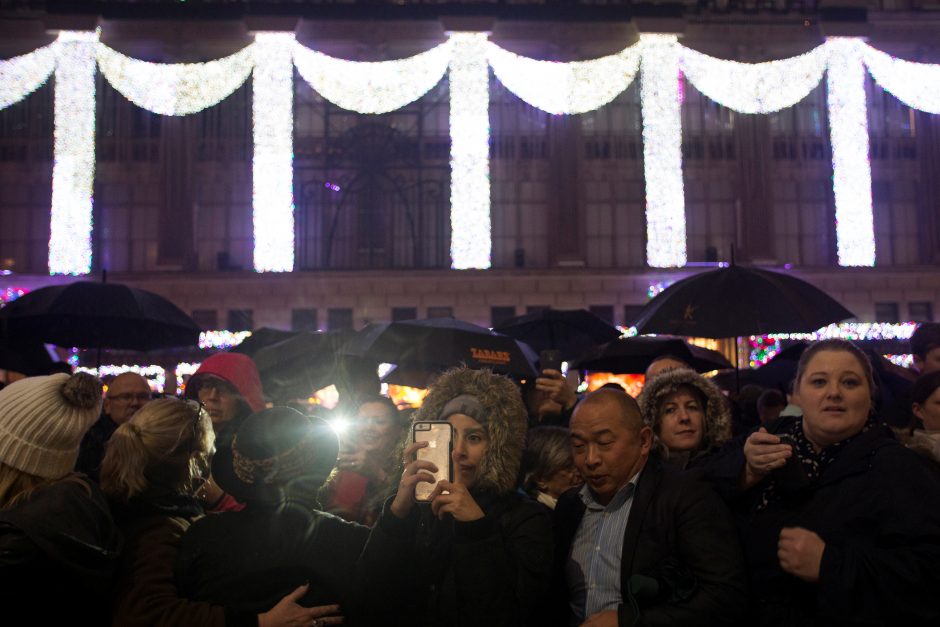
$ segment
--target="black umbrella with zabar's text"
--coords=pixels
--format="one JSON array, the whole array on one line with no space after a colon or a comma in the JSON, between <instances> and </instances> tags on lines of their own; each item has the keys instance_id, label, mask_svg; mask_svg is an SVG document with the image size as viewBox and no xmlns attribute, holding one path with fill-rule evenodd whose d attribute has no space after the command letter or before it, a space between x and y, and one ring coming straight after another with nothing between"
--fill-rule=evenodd
<instances>
[{"instance_id":1,"label":"black umbrella with zabar's text","mask_svg":"<svg viewBox=\"0 0 940 627\"><path fill-rule=\"evenodd\" d=\"M0 338L19 338L66 347L122 349L144 351L181 346L193 346L198 344L200 329L191 318L170 301L154 293L120 284L77 281L72 283L44 287L31 291L0 309Z\"/></svg>"},{"instance_id":2,"label":"black umbrella with zabar's text","mask_svg":"<svg viewBox=\"0 0 940 627\"><path fill-rule=\"evenodd\" d=\"M536 373L531 352L527 353L517 341L512 338L466 322L449 318L428 319L371 324L363 329L342 348L341 352L369 359L377 363L395 364L399 369L433 372L462 365L477 369L487 369L519 379L533 377Z\"/></svg>"}]
</instances>

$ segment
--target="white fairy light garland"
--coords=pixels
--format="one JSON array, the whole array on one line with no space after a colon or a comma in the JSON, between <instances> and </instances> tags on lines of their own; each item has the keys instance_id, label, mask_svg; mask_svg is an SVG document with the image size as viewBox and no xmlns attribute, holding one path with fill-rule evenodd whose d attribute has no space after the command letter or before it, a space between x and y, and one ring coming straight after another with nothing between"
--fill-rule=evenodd
<instances>
[{"instance_id":1,"label":"white fairy light garland","mask_svg":"<svg viewBox=\"0 0 940 627\"><path fill-rule=\"evenodd\" d=\"M641 102L643 121L643 143L646 192L647 242L647 263L652 267L680 267L686 264L686 227L681 146L681 117L679 95L679 47L676 35L641 35L642 56L641 63Z\"/></svg>"},{"instance_id":2,"label":"white fairy light garland","mask_svg":"<svg viewBox=\"0 0 940 627\"><path fill-rule=\"evenodd\" d=\"M293 76L292 53L295 41L293 34L275 33L257 33L254 47L253 100L253 127L254 149L252 174L253 183L254 268L258 272L288 272L293 270L295 245L294 236L293 160Z\"/></svg>"},{"instance_id":3,"label":"white fairy light garland","mask_svg":"<svg viewBox=\"0 0 940 627\"><path fill-rule=\"evenodd\" d=\"M367 114L387 113L399 109L423 96L443 78L451 57L452 42L448 41L425 52L405 59L376 62L360 62L338 59L310 49L299 43L294 43L294 61L300 75L318 94L341 108Z\"/></svg>"},{"instance_id":4,"label":"white fairy light garland","mask_svg":"<svg viewBox=\"0 0 940 627\"><path fill-rule=\"evenodd\" d=\"M488 60L498 80L519 98L531 105L552 114L578 114L595 110L609 103L629 86L639 69L640 45L633 45L616 54L592 60L563 63L533 59L514 54L489 41L487 45Z\"/></svg>"},{"instance_id":5,"label":"white fairy light garland","mask_svg":"<svg viewBox=\"0 0 940 627\"><path fill-rule=\"evenodd\" d=\"M147 62L126 56L99 42L96 49L98 65L107 81L126 98L138 106L154 113L173 116L181 116L196 113L216 104L226 98L245 82L253 68L253 51L251 45L225 58L201 63L184 63L172 64Z\"/></svg>"},{"instance_id":6,"label":"white fairy light garland","mask_svg":"<svg viewBox=\"0 0 940 627\"><path fill-rule=\"evenodd\" d=\"M862 41L856 38L830 38L827 42L829 61L827 73L829 122L831 142L838 260L839 266L875 266L875 249L871 179L865 86L865 70L862 58Z\"/></svg>"},{"instance_id":7,"label":"white fairy light garland","mask_svg":"<svg viewBox=\"0 0 940 627\"><path fill-rule=\"evenodd\" d=\"M48 80L54 70L56 61L56 51L55 44L50 44L28 53L5 60L0 60L0 110L22 100L41 86Z\"/></svg>"},{"instance_id":8,"label":"white fairy light garland","mask_svg":"<svg viewBox=\"0 0 940 627\"><path fill-rule=\"evenodd\" d=\"M54 45L56 53L54 154L49 253L49 274L88 274L91 267L92 204L95 163L95 52L98 36L97 32L75 31L62 31Z\"/></svg>"},{"instance_id":9,"label":"white fairy light garland","mask_svg":"<svg viewBox=\"0 0 940 627\"><path fill-rule=\"evenodd\" d=\"M912 108L934 114L940 114L940 65L906 61L877 50L866 44L861 44L864 61L870 73L881 87Z\"/></svg>"},{"instance_id":10,"label":"white fairy light garland","mask_svg":"<svg viewBox=\"0 0 940 627\"><path fill-rule=\"evenodd\" d=\"M759 64L745 64L720 60L681 47L675 36L643 35L639 47L647 85L643 90L644 152L647 181L648 263L655 268L685 264L684 196L681 185L681 129L678 107L678 83L672 68L680 68L704 94L737 111L764 113L791 105L816 84L819 69L826 58L840 265L869 266L875 263L864 90L864 65L881 86L912 107L933 113L940 111L940 66L896 59L853 38L831 38L825 46L793 58ZM452 90L463 78L476 77L454 91L457 107L452 107L452 267L490 267L490 247L488 155L478 137L488 136L486 72L488 55L500 80L532 104L559 113L575 113L604 105L632 80L636 58L631 49L594 61L557 64L519 57L488 43L484 33L459 33L444 44L407 60L376 63L357 63L326 57L290 41L300 73L323 72L326 66L341 71L326 81L338 105L365 112L387 112L411 102L436 84L450 61ZM96 33L65 31L54 44L0 63L0 108L22 99L56 72L56 145L49 261L50 273L84 274L90 270L91 194L94 171L94 70L96 57L105 75L124 94L153 111L176 116L215 104L240 85L257 62L256 43L228 58L201 64L149 64L123 56L98 42ZM292 198L283 192L291 185L287 176L255 190L255 213L267 215L271 202L279 206L276 231L286 234ZM276 237L279 261L271 261L266 253L256 254L256 270L290 270L293 258L292 238ZM256 132L256 139L278 137L276 151L284 162L284 129L293 125L289 115L277 114L279 132ZM274 104L276 96L256 89L256 107ZM531 76L553 76L552 90L543 90ZM256 150L256 167L265 168L262 150ZM608 85L599 81L601 67L610 74ZM472 142L470 127L483 132ZM455 149L453 143L474 147L469 151ZM269 171L285 172L284 166Z\"/></svg>"},{"instance_id":11,"label":"white fairy light garland","mask_svg":"<svg viewBox=\"0 0 940 627\"><path fill-rule=\"evenodd\" d=\"M458 33L451 36L454 48L449 71L451 154L451 246L452 269L488 269L491 264L491 235L489 157L489 145L490 129L488 112L489 96L488 84L489 80L486 52L487 35L483 33Z\"/></svg>"},{"instance_id":12,"label":"white fairy light garland","mask_svg":"<svg viewBox=\"0 0 940 627\"><path fill-rule=\"evenodd\" d=\"M793 105L805 98L821 81L826 68L827 58L826 46L822 45L804 54L785 59L759 63L745 63L715 58L685 47L681 48L680 61L683 74L702 93L719 104L740 113L772 113Z\"/></svg>"}]
</instances>

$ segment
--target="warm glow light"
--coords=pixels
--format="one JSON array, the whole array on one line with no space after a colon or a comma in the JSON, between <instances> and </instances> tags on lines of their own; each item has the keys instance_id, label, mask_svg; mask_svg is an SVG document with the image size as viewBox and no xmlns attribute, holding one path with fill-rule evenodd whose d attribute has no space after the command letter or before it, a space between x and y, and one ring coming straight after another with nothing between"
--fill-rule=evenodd
<instances>
[{"instance_id":1,"label":"warm glow light","mask_svg":"<svg viewBox=\"0 0 940 627\"><path fill-rule=\"evenodd\" d=\"M643 121L643 142L646 191L647 247L647 263L653 267L678 267L686 264L686 226L681 147L681 122L679 92L679 46L675 35L650 34L641 36L642 55L641 66L641 101Z\"/></svg>"},{"instance_id":2,"label":"warm glow light","mask_svg":"<svg viewBox=\"0 0 940 627\"><path fill-rule=\"evenodd\" d=\"M97 41L97 32L63 31L53 45L56 53L54 154L51 223L48 266L50 274L88 274L91 268L91 248L93 185L95 164L95 52Z\"/></svg>"},{"instance_id":3,"label":"warm glow light","mask_svg":"<svg viewBox=\"0 0 940 627\"><path fill-rule=\"evenodd\" d=\"M642 390L645 380L645 376L641 374L616 374L610 373L598 372L596 373L588 373L585 380L586 384L586 391L592 392L600 388L605 384L610 383L614 383L623 387L630 396L637 397Z\"/></svg>"},{"instance_id":4,"label":"warm glow light","mask_svg":"<svg viewBox=\"0 0 940 627\"><path fill-rule=\"evenodd\" d=\"M387 385L387 394L393 401L399 409L416 408L420 407L430 390L427 389L396 385Z\"/></svg>"},{"instance_id":5,"label":"warm glow light","mask_svg":"<svg viewBox=\"0 0 940 627\"><path fill-rule=\"evenodd\" d=\"M940 64L914 63L894 57L861 43L865 63L869 71L880 86L910 107L934 114L940 113Z\"/></svg>"},{"instance_id":6,"label":"warm glow light","mask_svg":"<svg viewBox=\"0 0 940 627\"><path fill-rule=\"evenodd\" d=\"M451 35L454 48L449 74L450 92L451 175L451 249L452 267L456 269L489 268L491 264L491 234L489 156L490 127L488 113L489 93L488 89L487 38L486 33L459 33Z\"/></svg>"},{"instance_id":7,"label":"warm glow light","mask_svg":"<svg viewBox=\"0 0 940 627\"><path fill-rule=\"evenodd\" d=\"M165 115L180 116L195 113L214 105L227 97L245 82L253 68L252 45L228 57L203 63L188 63L170 64L146 62L126 56L99 42L97 46L97 60L102 73L111 85L129 100L140 107L152 112Z\"/></svg>"},{"instance_id":8,"label":"warm glow light","mask_svg":"<svg viewBox=\"0 0 940 627\"><path fill-rule=\"evenodd\" d=\"M0 110L20 101L44 84L52 74L56 61L56 54L55 45L51 44L38 49L30 53L18 56L5 60L0 60Z\"/></svg>"},{"instance_id":9,"label":"warm glow light","mask_svg":"<svg viewBox=\"0 0 940 627\"><path fill-rule=\"evenodd\" d=\"M830 56L827 74L829 119L832 150L833 186L835 201L837 247L839 266L875 266L875 250L869 148L862 41L856 38L830 38L827 43Z\"/></svg>"},{"instance_id":10,"label":"warm glow light","mask_svg":"<svg viewBox=\"0 0 940 627\"><path fill-rule=\"evenodd\" d=\"M760 63L745 63L715 58L687 48L681 47L680 60L682 72L695 87L708 97L726 107L742 113L771 113L793 105L807 96L820 82L826 67L827 55L826 46L820 46L809 52L792 58Z\"/></svg>"},{"instance_id":11,"label":"warm glow light","mask_svg":"<svg viewBox=\"0 0 940 627\"><path fill-rule=\"evenodd\" d=\"M378 114L394 111L416 100L425 94L441 80L448 67L452 43L448 41L430 50L406 59L377 62L359 62L334 58L308 48L298 43L294 43L294 61L301 76L318 94L341 108L367 114Z\"/></svg>"},{"instance_id":12,"label":"warm glow light","mask_svg":"<svg viewBox=\"0 0 940 627\"><path fill-rule=\"evenodd\" d=\"M231 348L239 344L252 335L252 331L242 331L234 332L226 330L214 330L212 331L205 331L200 333L198 345L200 349L226 349Z\"/></svg>"},{"instance_id":13,"label":"warm glow light","mask_svg":"<svg viewBox=\"0 0 940 627\"><path fill-rule=\"evenodd\" d=\"M288 272L294 269L294 256L293 144L293 76L292 53L295 41L293 34L275 33L258 33L253 47L255 67L253 75L253 135L254 141L253 178L254 269L259 272Z\"/></svg>"},{"instance_id":14,"label":"warm glow light","mask_svg":"<svg viewBox=\"0 0 940 627\"><path fill-rule=\"evenodd\" d=\"M578 114L594 110L609 103L627 88L634 78L639 66L640 46L635 44L617 54L587 61L563 63L526 58L503 49L490 42L487 47L488 58L496 76L509 90L530 105L554 114Z\"/></svg>"}]
</instances>

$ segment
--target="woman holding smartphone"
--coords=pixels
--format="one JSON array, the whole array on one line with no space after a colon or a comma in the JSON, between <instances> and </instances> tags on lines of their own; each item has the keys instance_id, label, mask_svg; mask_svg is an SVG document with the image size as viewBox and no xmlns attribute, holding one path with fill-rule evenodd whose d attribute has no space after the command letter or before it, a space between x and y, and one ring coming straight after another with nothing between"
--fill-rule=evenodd
<instances>
[{"instance_id":1,"label":"woman holding smartphone","mask_svg":"<svg viewBox=\"0 0 940 627\"><path fill-rule=\"evenodd\" d=\"M940 625L940 608L933 595L940 585L940 473L894 439L872 412L874 389L872 367L862 350L843 340L824 340L808 347L799 361L793 396L803 411L802 418L790 417L771 434L762 428L747 438L739 481L744 490L742 508L743 536L753 586L754 614L748 624L773 625ZM790 469L796 464L806 478L800 482L785 482L779 471Z\"/></svg>"},{"instance_id":2,"label":"woman holding smartphone","mask_svg":"<svg viewBox=\"0 0 940 627\"><path fill-rule=\"evenodd\" d=\"M427 501L416 502L415 489L419 483L435 483L432 474L445 470L427 459L419 459L418 451L428 446L422 441L405 448L405 467L395 496L388 501L363 553L360 565L368 597L377 601L374 611L387 624L442 626L528 624L551 578L552 534L547 511L514 489L526 440L526 414L519 391L509 379L488 372L462 368L447 372L438 379L414 419L415 424L431 421L447 421L452 432L451 473L452 480L438 480Z\"/></svg>"}]
</instances>

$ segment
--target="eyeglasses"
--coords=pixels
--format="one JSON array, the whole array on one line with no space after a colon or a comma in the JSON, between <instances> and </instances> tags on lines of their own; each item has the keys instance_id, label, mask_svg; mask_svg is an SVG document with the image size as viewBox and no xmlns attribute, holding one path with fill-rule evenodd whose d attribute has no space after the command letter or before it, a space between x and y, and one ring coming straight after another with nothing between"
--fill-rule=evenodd
<instances>
[{"instance_id":1,"label":"eyeglasses","mask_svg":"<svg viewBox=\"0 0 940 627\"><path fill-rule=\"evenodd\" d=\"M152 400L152 395L149 393L122 393L124 394L110 395L107 397L111 402L126 403L135 400L144 403Z\"/></svg>"}]
</instances>

